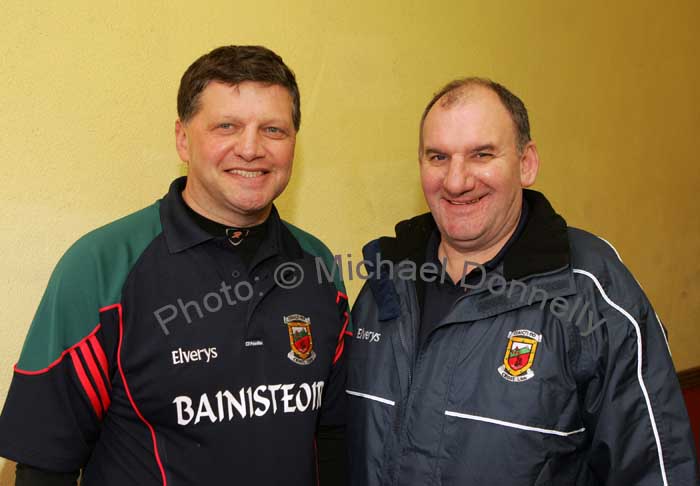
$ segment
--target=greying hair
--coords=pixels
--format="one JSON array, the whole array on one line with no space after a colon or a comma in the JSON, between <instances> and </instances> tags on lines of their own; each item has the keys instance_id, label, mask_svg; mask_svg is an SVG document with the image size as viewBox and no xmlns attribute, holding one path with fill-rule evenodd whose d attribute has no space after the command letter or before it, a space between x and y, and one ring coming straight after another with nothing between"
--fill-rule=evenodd
<instances>
[{"instance_id":1,"label":"greying hair","mask_svg":"<svg viewBox=\"0 0 700 486\"><path fill-rule=\"evenodd\" d=\"M529 120L527 110L522 100L502 85L486 78L476 77L467 77L450 82L434 95L423 112L420 123L420 145L422 151L422 131L425 119L432 108L439 100L443 99L439 104L444 107L449 107L463 99L470 87L479 86L489 89L498 95L499 99L510 115L516 129L517 147L520 154L531 139Z\"/></svg>"}]
</instances>

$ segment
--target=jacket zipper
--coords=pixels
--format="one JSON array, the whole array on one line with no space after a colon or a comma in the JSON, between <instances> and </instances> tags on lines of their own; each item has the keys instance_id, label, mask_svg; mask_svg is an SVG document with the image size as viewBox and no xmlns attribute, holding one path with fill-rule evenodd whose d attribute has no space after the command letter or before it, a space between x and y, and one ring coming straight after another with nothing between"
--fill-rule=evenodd
<instances>
[{"instance_id":1,"label":"jacket zipper","mask_svg":"<svg viewBox=\"0 0 700 486\"><path fill-rule=\"evenodd\" d=\"M422 343L416 343L410 351L404 340L403 334L399 331L400 340L405 349L410 353L410 364L408 368L408 390L405 405L398 413L399 427L397 446L401 453L396 457L403 458L406 446L402 444L405 432L408 412L413 401L412 375L417 373L419 369L429 341L433 333L438 330L441 326L437 326L427 335ZM420 323L416 324L419 317L412 308L412 329L417 341L420 330ZM400 460L395 463L392 482L393 486L399 486ZM454 302L452 308L456 307L457 303L473 295L470 291L467 295L462 296ZM409 285L409 293L412 292ZM415 299L415 295L410 297Z\"/></svg>"},{"instance_id":2,"label":"jacket zipper","mask_svg":"<svg viewBox=\"0 0 700 486\"><path fill-rule=\"evenodd\" d=\"M412 385L414 368L417 368L417 363L415 359L417 348L414 338L414 344L410 349L407 344L403 334L400 328L399 335L401 343L408 355L409 366L408 367L408 381L406 399L403 405L397 414L397 425L398 432L397 436L396 447L402 454L394 456L400 458L394 464L393 477L390 484L397 485L398 483L401 461L405 447L402 443L405 432L405 427L409 406L412 402ZM411 331L416 339L419 330L417 325L419 317L415 311L417 309L411 309L410 316ZM409 295L408 306L411 302L415 302L415 295L410 293L416 291L406 284Z\"/></svg>"},{"instance_id":3,"label":"jacket zipper","mask_svg":"<svg viewBox=\"0 0 700 486\"><path fill-rule=\"evenodd\" d=\"M412 367L413 369L412 362L411 364L408 368L408 394L410 395L411 386L412 382ZM399 337L403 347L408 351L408 347L404 339L403 335L399 330Z\"/></svg>"}]
</instances>

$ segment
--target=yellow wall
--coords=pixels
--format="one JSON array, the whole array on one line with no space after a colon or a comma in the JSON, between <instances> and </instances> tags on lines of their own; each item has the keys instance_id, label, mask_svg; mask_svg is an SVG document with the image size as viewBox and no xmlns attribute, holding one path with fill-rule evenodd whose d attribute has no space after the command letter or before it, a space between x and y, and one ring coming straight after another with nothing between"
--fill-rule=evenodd
<instances>
[{"instance_id":1,"label":"yellow wall","mask_svg":"<svg viewBox=\"0 0 700 486\"><path fill-rule=\"evenodd\" d=\"M334 250L359 256L360 245L370 238L391 232L395 222L425 209L419 187L416 160L417 121L425 103L436 89L453 77L474 74L492 77L510 87L526 101L543 162L538 186L570 223L599 233L615 245L646 290L667 327L678 370L700 365L696 324L700 311L700 226L696 190L700 185L696 130L700 126L699 3L694 0L668 2L632 1L605 2L435 0L431 2L389 1L239 1L181 2L35 2L4 0L0 12L0 146L3 159L0 256L0 404L4 398L23 339L53 265L71 242L88 230L153 202L182 170L173 145L176 91L180 74L196 57L217 45L261 43L277 50L296 71L302 93L303 116L293 181L278 205L286 218L322 237ZM361 282L350 282L350 295L355 296ZM11 471L8 464L0 483L7 484Z\"/></svg>"}]
</instances>

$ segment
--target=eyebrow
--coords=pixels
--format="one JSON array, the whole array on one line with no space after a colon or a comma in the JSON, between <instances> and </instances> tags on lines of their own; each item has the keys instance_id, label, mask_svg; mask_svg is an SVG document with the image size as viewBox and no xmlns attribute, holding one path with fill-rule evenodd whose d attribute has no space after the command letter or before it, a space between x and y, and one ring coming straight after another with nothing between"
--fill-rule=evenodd
<instances>
[{"instance_id":1,"label":"eyebrow","mask_svg":"<svg viewBox=\"0 0 700 486\"><path fill-rule=\"evenodd\" d=\"M485 151L495 151L496 149L495 145L491 144L485 144L477 146L470 150L471 153L475 153Z\"/></svg>"},{"instance_id":2,"label":"eyebrow","mask_svg":"<svg viewBox=\"0 0 700 486\"><path fill-rule=\"evenodd\" d=\"M425 155L444 154L444 152L433 148L427 148L423 150L423 152Z\"/></svg>"},{"instance_id":3,"label":"eyebrow","mask_svg":"<svg viewBox=\"0 0 700 486\"><path fill-rule=\"evenodd\" d=\"M484 151L495 151L497 147L493 144L489 143L487 144L481 144L468 150L470 154L476 153ZM428 147L423 150L425 155L444 154L445 152L432 147Z\"/></svg>"},{"instance_id":4,"label":"eyebrow","mask_svg":"<svg viewBox=\"0 0 700 486\"><path fill-rule=\"evenodd\" d=\"M262 119L260 124L264 126L271 125L283 126L288 125L293 126L293 120L285 121L284 119L271 117L272 118ZM224 113L217 115L218 121L232 122L242 122L242 119L238 115L234 114L229 114Z\"/></svg>"}]
</instances>

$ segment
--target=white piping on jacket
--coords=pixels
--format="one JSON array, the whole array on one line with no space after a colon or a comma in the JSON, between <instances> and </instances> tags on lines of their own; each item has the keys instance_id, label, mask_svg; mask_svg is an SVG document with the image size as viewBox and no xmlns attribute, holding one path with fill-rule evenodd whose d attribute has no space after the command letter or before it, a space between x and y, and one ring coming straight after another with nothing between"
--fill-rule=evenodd
<instances>
[{"instance_id":1,"label":"white piping on jacket","mask_svg":"<svg viewBox=\"0 0 700 486\"><path fill-rule=\"evenodd\" d=\"M670 356L672 356L669 343L668 338L658 314L655 313L656 318L665 341ZM607 244L615 253L620 261L623 262L618 252L613 245L602 237L598 236L598 238ZM639 286L643 289L640 282L635 278Z\"/></svg>"},{"instance_id":2,"label":"white piping on jacket","mask_svg":"<svg viewBox=\"0 0 700 486\"><path fill-rule=\"evenodd\" d=\"M393 406L395 406L395 402L384 398L373 395L358 392L346 389L347 394L364 398L375 401Z\"/></svg>"},{"instance_id":3,"label":"white piping on jacket","mask_svg":"<svg viewBox=\"0 0 700 486\"><path fill-rule=\"evenodd\" d=\"M594 282L600 293L607 303L618 311L629 320L635 330L637 338L637 376L646 404L651 423L653 433L656 444L662 479L664 486L668 486L661 444L654 416L649 397L643 378L642 371L642 348L641 331L637 322L628 312L610 299L605 292L597 278L592 274L587 271L579 269L573 269L573 272L587 276Z\"/></svg>"},{"instance_id":4,"label":"white piping on jacket","mask_svg":"<svg viewBox=\"0 0 700 486\"><path fill-rule=\"evenodd\" d=\"M560 436L567 436L579 433L584 432L586 428L581 428L576 430L567 432L528 426L520 424L474 415L445 410L444 415L460 418L490 423L507 427L536 432Z\"/></svg>"}]
</instances>

